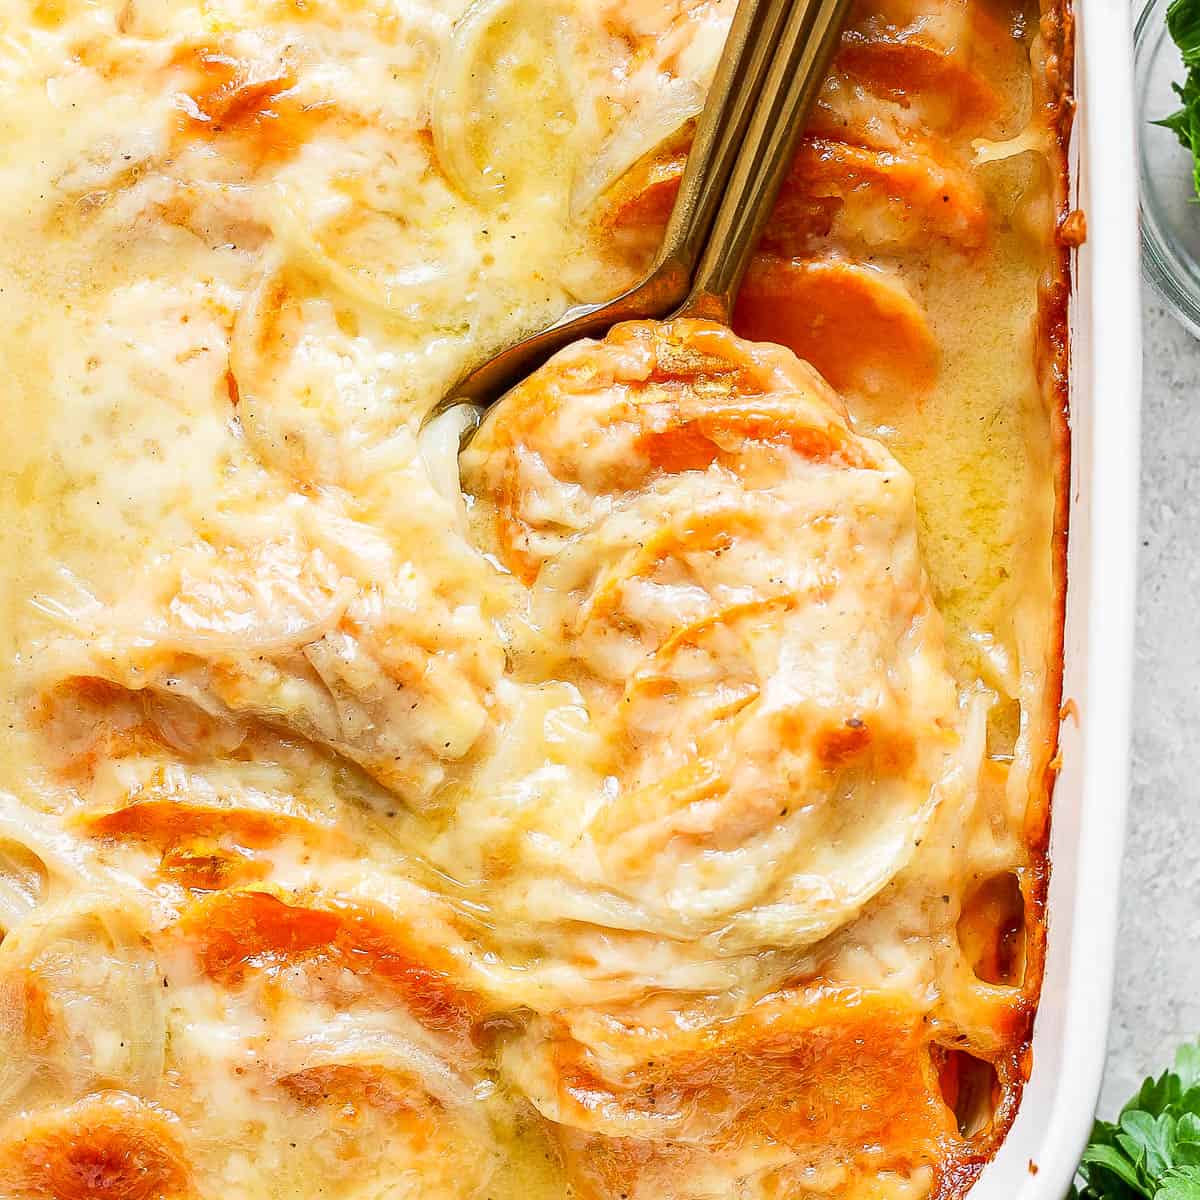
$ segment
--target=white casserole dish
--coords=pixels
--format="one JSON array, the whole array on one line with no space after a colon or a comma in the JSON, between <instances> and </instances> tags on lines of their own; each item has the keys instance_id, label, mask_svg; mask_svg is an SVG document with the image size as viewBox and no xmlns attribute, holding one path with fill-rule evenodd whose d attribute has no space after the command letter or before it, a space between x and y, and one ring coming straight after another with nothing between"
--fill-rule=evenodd
<instances>
[{"instance_id":1,"label":"white casserole dish","mask_svg":"<svg viewBox=\"0 0 1200 1200\"><path fill-rule=\"evenodd\" d=\"M1072 265L1070 404L1072 447L1064 690L1063 767L1053 799L1046 972L1034 1033L1032 1071L1016 1121L1002 1147L971 1193L972 1200L1063 1200L1090 1128L1104 1064L1118 913L1118 889L1126 805L1136 566L1140 381L1140 288L1131 58L1131 14L1125 0L1076 0L1076 91L1078 105L1071 147L1072 203L1087 215L1088 235Z\"/></svg>"}]
</instances>

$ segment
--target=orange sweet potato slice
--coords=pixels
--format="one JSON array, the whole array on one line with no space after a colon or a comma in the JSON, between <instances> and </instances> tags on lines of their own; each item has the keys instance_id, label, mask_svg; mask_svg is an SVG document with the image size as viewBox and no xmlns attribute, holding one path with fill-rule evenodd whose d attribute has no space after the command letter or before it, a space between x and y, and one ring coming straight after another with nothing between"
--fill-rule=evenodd
<instances>
[{"instance_id":1,"label":"orange sweet potato slice","mask_svg":"<svg viewBox=\"0 0 1200 1200\"><path fill-rule=\"evenodd\" d=\"M115 809L82 812L73 823L95 838L136 842L157 848L161 853L159 875L191 890L214 891L263 879L269 872L269 863L246 851L264 850L291 836L315 846L340 840L336 831L327 830L306 819L285 814L207 804L189 804L170 799L141 799Z\"/></svg>"},{"instance_id":2,"label":"orange sweet potato slice","mask_svg":"<svg viewBox=\"0 0 1200 1200\"><path fill-rule=\"evenodd\" d=\"M473 445L465 466L468 487L486 491L495 507L496 533L507 566L529 583L536 577L544 554L531 536L545 521L527 522L522 500L531 487L526 468L536 454L540 476L533 490L549 486L549 476L565 484L585 480L588 493L628 494L668 474L706 470L715 463L733 472L780 467L794 454L815 463L857 468L876 467L874 446L855 437L843 422L841 401L812 368L779 348L745 343L725 327L694 318L665 323L629 322L615 327L604 340L565 351L517 388Z\"/></svg>"},{"instance_id":3,"label":"orange sweet potato slice","mask_svg":"<svg viewBox=\"0 0 1200 1200\"><path fill-rule=\"evenodd\" d=\"M664 226L670 214L686 164L688 146L661 151L643 160L628 171L614 187L602 220L605 227L611 229Z\"/></svg>"},{"instance_id":4,"label":"orange sweet potato slice","mask_svg":"<svg viewBox=\"0 0 1200 1200\"><path fill-rule=\"evenodd\" d=\"M784 345L814 365L837 390L879 393L890 388L921 392L933 385L938 371L938 346L921 309L898 278L876 269L842 261L799 261L765 257L754 263L743 284L734 314L734 329L745 337Z\"/></svg>"},{"instance_id":5,"label":"orange sweet potato slice","mask_svg":"<svg viewBox=\"0 0 1200 1200\"><path fill-rule=\"evenodd\" d=\"M667 422L646 422L646 428L635 444L654 470L667 474L704 469L718 461L732 466L741 448L751 443L769 443L786 446L800 456L814 463L835 463L842 466L864 467L869 464L844 426L831 424L822 428L800 420L785 405L775 404L768 399L758 401L735 399L731 402L714 402L693 412L676 411Z\"/></svg>"},{"instance_id":6,"label":"orange sweet potato slice","mask_svg":"<svg viewBox=\"0 0 1200 1200\"><path fill-rule=\"evenodd\" d=\"M222 839L250 849L266 849L286 837L294 837L313 845L327 845L339 837L336 830L325 828L306 818L292 814L217 805L183 803L170 799L141 799L115 809L83 812L75 822L93 836L141 841L167 849L193 839Z\"/></svg>"},{"instance_id":7,"label":"orange sweet potato slice","mask_svg":"<svg viewBox=\"0 0 1200 1200\"><path fill-rule=\"evenodd\" d=\"M798 418L786 402L774 402L772 398L716 400L706 396L697 404L695 396L667 412L643 412L643 429L633 443L635 454L617 485L630 491L645 484L652 476L704 470L716 463L737 471L740 457L753 445L787 448L811 462L863 468L873 465L861 444L843 425L814 426ZM506 564L528 583L537 576L537 560L523 551L527 530L519 514L516 482L507 480L498 492L498 533L504 548ZM531 392L526 414L536 412L536 398Z\"/></svg>"},{"instance_id":8,"label":"orange sweet potato slice","mask_svg":"<svg viewBox=\"0 0 1200 1200\"><path fill-rule=\"evenodd\" d=\"M318 127L337 113L332 105L301 102L297 95L297 77L292 64L284 62L267 71L238 57L220 43L187 43L176 54L171 65L183 69L185 76L174 133L176 147L199 142L239 153L253 168L284 161L294 156Z\"/></svg>"},{"instance_id":9,"label":"orange sweet potato slice","mask_svg":"<svg viewBox=\"0 0 1200 1200\"><path fill-rule=\"evenodd\" d=\"M996 117L1004 107L1001 95L983 74L964 61L961 54L912 36L867 37L852 31L846 34L835 60L835 67L876 94L907 105L915 100L923 101L923 115L941 128L959 131L976 127Z\"/></svg>"},{"instance_id":10,"label":"orange sweet potato slice","mask_svg":"<svg viewBox=\"0 0 1200 1200\"><path fill-rule=\"evenodd\" d=\"M923 1023L902 998L852 989L814 988L768 1000L742 1017L648 1048L647 1058L614 1077L599 1068L586 1050L569 1041L557 1048L558 1104L564 1126L560 1132L571 1180L589 1200L612 1200L623 1195L641 1200L686 1171L719 1169L737 1176L739 1156L755 1161L755 1148L778 1146L843 1163L852 1174L861 1161L863 1174L939 1161L943 1148L957 1142L953 1115L942 1098ZM684 1114L678 1137L651 1138L599 1136L588 1133L597 1110L651 1118L677 1112Z\"/></svg>"},{"instance_id":11,"label":"orange sweet potato slice","mask_svg":"<svg viewBox=\"0 0 1200 1200\"><path fill-rule=\"evenodd\" d=\"M865 225L870 227L874 244L906 244L933 236L971 247L981 244L987 229L987 212L981 191L964 171L922 149L884 150L827 136L807 136L800 146L762 240L764 250L787 255L807 253L815 240L839 231L839 213L844 211L849 224L845 232L853 239ZM668 219L686 161L684 152L673 152L652 158L636 168L619 184L603 220L606 227L618 232L643 231L648 241L656 238Z\"/></svg>"},{"instance_id":12,"label":"orange sweet potato slice","mask_svg":"<svg viewBox=\"0 0 1200 1200\"><path fill-rule=\"evenodd\" d=\"M334 900L325 908L289 904L266 892L219 893L195 904L181 919L180 930L190 941L203 971L216 981L235 987L255 972L306 962L328 965L374 981L397 996L417 1019L434 1031L463 1040L468 1038L476 1014L473 999L453 983L435 947L419 946L394 917L371 906Z\"/></svg>"},{"instance_id":13,"label":"orange sweet potato slice","mask_svg":"<svg viewBox=\"0 0 1200 1200\"><path fill-rule=\"evenodd\" d=\"M856 226L870 225L876 231L871 240L881 244L901 244L936 236L971 248L983 242L987 227L987 211L982 193L966 173L921 151L885 151L826 137L807 137L799 149L762 240L762 249L785 255L802 254L820 225L814 214L829 211L828 204L844 210Z\"/></svg>"}]
</instances>

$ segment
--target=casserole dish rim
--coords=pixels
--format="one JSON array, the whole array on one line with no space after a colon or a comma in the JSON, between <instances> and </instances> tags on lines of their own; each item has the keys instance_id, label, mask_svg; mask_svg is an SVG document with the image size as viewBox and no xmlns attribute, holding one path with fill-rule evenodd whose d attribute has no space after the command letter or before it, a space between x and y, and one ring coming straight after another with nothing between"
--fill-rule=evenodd
<instances>
[{"instance_id":1,"label":"casserole dish rim","mask_svg":"<svg viewBox=\"0 0 1200 1200\"><path fill-rule=\"evenodd\" d=\"M969 1195L975 1200L1063 1200L1090 1130L1104 1066L1119 916L1119 880L1126 819L1136 586L1141 365L1140 297L1130 11L1116 0L1081 0L1074 7L1074 93L1078 105L1070 146L1070 206L1086 212L1088 237L1071 261L1069 415L1071 451L1060 773L1052 802L1046 963L1033 1037L1031 1071L1015 1122Z\"/></svg>"}]
</instances>

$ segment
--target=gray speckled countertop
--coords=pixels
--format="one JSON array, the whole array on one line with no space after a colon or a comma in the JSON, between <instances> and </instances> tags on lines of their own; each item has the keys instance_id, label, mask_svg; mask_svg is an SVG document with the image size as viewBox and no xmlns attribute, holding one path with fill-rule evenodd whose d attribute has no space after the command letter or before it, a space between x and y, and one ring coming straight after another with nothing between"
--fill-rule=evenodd
<instances>
[{"instance_id":1,"label":"gray speckled countertop","mask_svg":"<svg viewBox=\"0 0 1200 1200\"><path fill-rule=\"evenodd\" d=\"M1145 1075L1167 1063L1177 1042L1200 1035L1200 624L1200 344L1181 328L1147 284L1143 291L1144 377L1142 420L1139 589L1133 717L1132 773L1127 847L1124 862L1117 974L1101 1113L1111 1116Z\"/></svg>"}]
</instances>

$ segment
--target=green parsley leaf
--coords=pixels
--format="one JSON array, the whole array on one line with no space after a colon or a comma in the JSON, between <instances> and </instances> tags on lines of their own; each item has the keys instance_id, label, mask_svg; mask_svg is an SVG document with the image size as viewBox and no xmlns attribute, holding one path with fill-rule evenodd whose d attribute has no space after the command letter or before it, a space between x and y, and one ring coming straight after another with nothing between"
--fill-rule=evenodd
<instances>
[{"instance_id":1,"label":"green parsley leaf","mask_svg":"<svg viewBox=\"0 0 1200 1200\"><path fill-rule=\"evenodd\" d=\"M1182 84L1171 84L1181 103L1181 107L1174 112L1152 123L1172 130L1182 145L1191 151L1193 158L1193 180L1196 193L1200 197L1200 0L1172 0L1167 12L1167 25L1172 38L1180 50L1188 74ZM1183 1085L1185 1089L1198 1081L1194 1072Z\"/></svg>"},{"instance_id":2,"label":"green parsley leaf","mask_svg":"<svg viewBox=\"0 0 1200 1200\"><path fill-rule=\"evenodd\" d=\"M1082 1161L1085 1166L1101 1168L1115 1176L1137 1195L1147 1195L1142 1188L1138 1171L1132 1162L1116 1147L1109 1145L1091 1145L1085 1151Z\"/></svg>"},{"instance_id":3,"label":"green parsley leaf","mask_svg":"<svg viewBox=\"0 0 1200 1200\"><path fill-rule=\"evenodd\" d=\"M1080 1164L1072 1200L1200 1200L1200 1042L1179 1048L1173 1069L1147 1079L1123 1109L1116 1123L1097 1120ZM1194 126L1200 146L1200 117ZM1197 27L1197 52L1200 56L1200 26Z\"/></svg>"},{"instance_id":4,"label":"green parsley leaf","mask_svg":"<svg viewBox=\"0 0 1200 1200\"><path fill-rule=\"evenodd\" d=\"M1175 1068L1185 1089L1196 1088L1200 1083L1200 1044L1186 1044L1177 1049Z\"/></svg>"},{"instance_id":5,"label":"green parsley leaf","mask_svg":"<svg viewBox=\"0 0 1200 1200\"><path fill-rule=\"evenodd\" d=\"M1151 124L1172 130L1176 135L1178 139L1186 148L1191 149L1191 132L1189 112L1186 108L1181 108L1166 117L1151 122Z\"/></svg>"},{"instance_id":6,"label":"green parsley leaf","mask_svg":"<svg viewBox=\"0 0 1200 1200\"><path fill-rule=\"evenodd\" d=\"M1200 1169L1193 1167L1172 1170L1165 1176L1163 1186L1155 1193L1154 1200L1200 1200Z\"/></svg>"},{"instance_id":7,"label":"green parsley leaf","mask_svg":"<svg viewBox=\"0 0 1200 1200\"><path fill-rule=\"evenodd\" d=\"M1167 11L1166 19L1169 32L1180 50L1185 65L1189 68L1200 65L1200 5L1194 0L1173 0Z\"/></svg>"}]
</instances>

